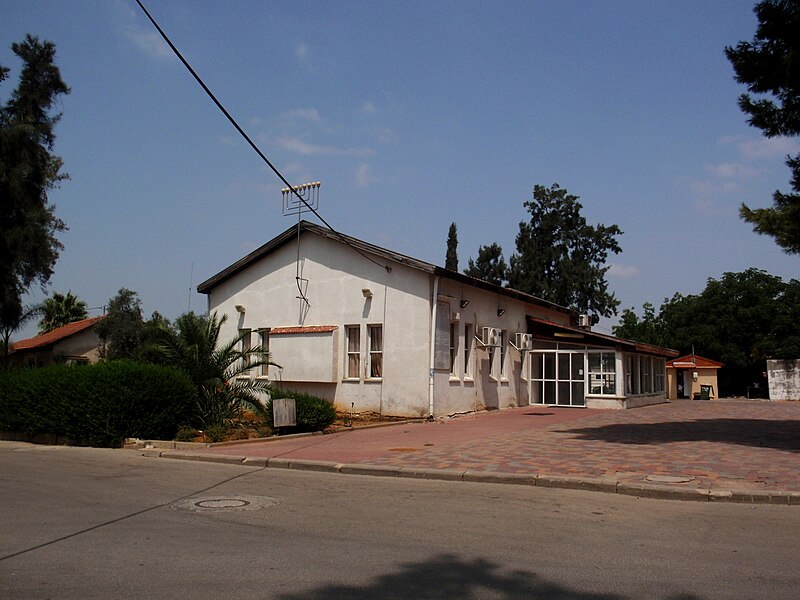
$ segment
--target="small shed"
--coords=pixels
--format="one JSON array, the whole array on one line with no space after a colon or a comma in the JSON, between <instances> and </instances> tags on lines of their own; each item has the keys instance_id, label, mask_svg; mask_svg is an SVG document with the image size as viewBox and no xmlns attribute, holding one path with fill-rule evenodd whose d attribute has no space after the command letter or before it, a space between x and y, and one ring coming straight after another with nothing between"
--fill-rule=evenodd
<instances>
[{"instance_id":1,"label":"small shed","mask_svg":"<svg viewBox=\"0 0 800 600\"><path fill-rule=\"evenodd\" d=\"M718 386L717 379L718 371L725 364L714 360L691 354L674 359L666 363L667 373L668 399L672 400L679 399L710 399L718 397Z\"/></svg>"}]
</instances>

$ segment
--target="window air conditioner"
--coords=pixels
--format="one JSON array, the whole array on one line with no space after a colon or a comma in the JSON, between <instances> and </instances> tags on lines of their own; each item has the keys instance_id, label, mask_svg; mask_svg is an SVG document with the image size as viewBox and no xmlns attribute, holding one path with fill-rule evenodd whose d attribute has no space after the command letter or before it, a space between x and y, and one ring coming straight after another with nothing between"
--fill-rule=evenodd
<instances>
[{"instance_id":1,"label":"window air conditioner","mask_svg":"<svg viewBox=\"0 0 800 600\"><path fill-rule=\"evenodd\" d=\"M516 341L515 345L518 350L532 350L533 345L532 340L532 335L528 333L516 333Z\"/></svg>"},{"instance_id":2,"label":"window air conditioner","mask_svg":"<svg viewBox=\"0 0 800 600\"><path fill-rule=\"evenodd\" d=\"M500 346L500 330L496 328L484 327L483 330L483 335L482 339L484 346Z\"/></svg>"}]
</instances>

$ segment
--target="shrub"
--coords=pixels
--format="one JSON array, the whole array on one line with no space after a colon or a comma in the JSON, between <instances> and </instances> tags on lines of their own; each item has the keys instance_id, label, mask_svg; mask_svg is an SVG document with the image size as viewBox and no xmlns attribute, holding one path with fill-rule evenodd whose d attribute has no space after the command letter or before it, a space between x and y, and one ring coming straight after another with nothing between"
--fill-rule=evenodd
<instances>
[{"instance_id":1,"label":"shrub","mask_svg":"<svg viewBox=\"0 0 800 600\"><path fill-rule=\"evenodd\" d=\"M213 425L206 428L203 432L204 437L207 442L215 443L223 441L225 439L227 432L227 428L223 425Z\"/></svg>"},{"instance_id":2,"label":"shrub","mask_svg":"<svg viewBox=\"0 0 800 600\"><path fill-rule=\"evenodd\" d=\"M336 412L332 403L322 398L310 394L281 389L273 388L269 391L271 398L266 405L267 423L273 423L273 413L272 400L280 398L293 398L296 403L296 427L286 428L295 433L318 431L323 430L332 424L336 418Z\"/></svg>"},{"instance_id":3,"label":"shrub","mask_svg":"<svg viewBox=\"0 0 800 600\"><path fill-rule=\"evenodd\" d=\"M175 439L176 441L187 442L192 442L196 439L199 434L198 430L190 426L186 426L184 425L179 428L176 434Z\"/></svg>"},{"instance_id":4,"label":"shrub","mask_svg":"<svg viewBox=\"0 0 800 600\"><path fill-rule=\"evenodd\" d=\"M179 424L189 421L193 407L195 391L189 380L177 369L128 361L108 361L91 366L78 368L65 365L54 365L42 368L14 370L0 374L0 430L31 434L55 434L77 442L98 446L111 446L119 444L126 437L173 439Z\"/></svg>"}]
</instances>

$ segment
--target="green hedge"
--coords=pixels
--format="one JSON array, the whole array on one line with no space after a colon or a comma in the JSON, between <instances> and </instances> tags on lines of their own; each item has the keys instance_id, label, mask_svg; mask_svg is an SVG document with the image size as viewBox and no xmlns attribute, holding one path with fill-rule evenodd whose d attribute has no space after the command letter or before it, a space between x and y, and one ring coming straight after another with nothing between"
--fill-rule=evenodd
<instances>
[{"instance_id":1,"label":"green hedge","mask_svg":"<svg viewBox=\"0 0 800 600\"><path fill-rule=\"evenodd\" d=\"M0 373L0 430L26 434L55 434L76 442L99 446L117 446L125 437L173 439L179 425L189 421L194 407L195 387L178 369L129 361L109 361L90 366L54 365L42 368L13 370Z\"/></svg>"},{"instance_id":2,"label":"green hedge","mask_svg":"<svg viewBox=\"0 0 800 600\"><path fill-rule=\"evenodd\" d=\"M273 415L272 400L282 398L293 398L296 402L296 413L297 427L287 428L293 433L297 433L317 431L322 431L333 423L336 418L336 413L332 403L322 398L310 394L275 388L270 389L270 399L267 403L266 409L269 426L273 424Z\"/></svg>"}]
</instances>

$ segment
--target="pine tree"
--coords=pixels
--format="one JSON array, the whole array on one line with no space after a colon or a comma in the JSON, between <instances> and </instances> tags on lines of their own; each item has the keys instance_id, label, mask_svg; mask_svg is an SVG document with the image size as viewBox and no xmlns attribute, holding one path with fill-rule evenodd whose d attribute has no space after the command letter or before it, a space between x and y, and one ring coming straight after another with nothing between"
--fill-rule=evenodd
<instances>
[{"instance_id":1,"label":"pine tree","mask_svg":"<svg viewBox=\"0 0 800 600\"><path fill-rule=\"evenodd\" d=\"M503 256L502 248L496 243L479 247L478 254L475 262L471 257L468 261L468 268L464 270L464 274L497 285L503 285L506 281L508 268Z\"/></svg>"},{"instance_id":2,"label":"pine tree","mask_svg":"<svg viewBox=\"0 0 800 600\"><path fill-rule=\"evenodd\" d=\"M526 201L524 205L530 214L529 222L520 222L516 242L516 254L511 256L508 277L509 286L560 305L593 315L608 317L615 314L619 302L609 290L605 276L610 266L605 266L609 252L618 253L622 250L615 238L623 233L617 225L588 225L581 213L582 206L577 196L570 194L556 183L549 188L539 185L534 186L532 201Z\"/></svg>"},{"instance_id":3,"label":"pine tree","mask_svg":"<svg viewBox=\"0 0 800 600\"><path fill-rule=\"evenodd\" d=\"M450 226L448 234L445 267L448 270L458 272L458 264L457 247L458 243L457 234L457 227L454 221Z\"/></svg>"},{"instance_id":4,"label":"pine tree","mask_svg":"<svg viewBox=\"0 0 800 600\"><path fill-rule=\"evenodd\" d=\"M22 313L22 296L35 281L44 286L49 280L63 244L55 236L67 227L55 214L55 207L48 203L48 192L67 176L61 172L61 159L52 153L55 138L53 130L61 114L51 114L50 110L61 95L70 93L55 63L55 45L28 35L23 42L12 44L12 50L23 62L18 85L7 102L0 107L0 318L5 326L18 320ZM0 66L0 83L6 79L10 70Z\"/></svg>"},{"instance_id":5,"label":"pine tree","mask_svg":"<svg viewBox=\"0 0 800 600\"><path fill-rule=\"evenodd\" d=\"M749 117L749 124L761 129L766 137L785 136L797 136L800 132L800 4L797 0L766 0L757 4L754 10L759 21L753 42L741 42L735 47L726 47L725 52L734 68L738 82L746 85L749 93L741 94L738 105ZM793 193L785 194L777 190L773 195L773 208L753 209L742 203L740 214L745 221L751 223L757 233L771 236L786 253L800 253L800 154L786 159L792 174L791 183ZM749 94L757 94L766 96L756 100Z\"/></svg>"}]
</instances>

